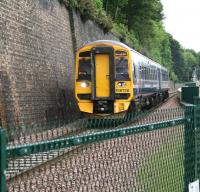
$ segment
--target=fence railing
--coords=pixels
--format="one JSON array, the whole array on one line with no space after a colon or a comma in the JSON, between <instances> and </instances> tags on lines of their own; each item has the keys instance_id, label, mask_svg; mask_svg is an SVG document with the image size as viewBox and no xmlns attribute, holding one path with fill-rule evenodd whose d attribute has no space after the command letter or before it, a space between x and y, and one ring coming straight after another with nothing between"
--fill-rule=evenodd
<instances>
[{"instance_id":1,"label":"fence railing","mask_svg":"<svg viewBox=\"0 0 200 192\"><path fill-rule=\"evenodd\" d=\"M0 136L0 149L1 155L0 159L1 181L1 192L10 191L139 191L157 191L161 192L170 191L187 191L189 183L200 177L200 163L199 159L200 152L198 148L200 136L199 128L200 124L199 117L200 103L197 98L195 105L189 105L183 108L168 109L160 111L151 115L145 115L140 122L135 122L127 127L119 127L114 129L98 130L94 131L67 137L59 135L59 137L48 137L32 142L14 142L8 145L6 143L6 133L4 129L1 129ZM95 120L97 123L101 120ZM160 118L165 116L167 118Z\"/></svg>"}]
</instances>

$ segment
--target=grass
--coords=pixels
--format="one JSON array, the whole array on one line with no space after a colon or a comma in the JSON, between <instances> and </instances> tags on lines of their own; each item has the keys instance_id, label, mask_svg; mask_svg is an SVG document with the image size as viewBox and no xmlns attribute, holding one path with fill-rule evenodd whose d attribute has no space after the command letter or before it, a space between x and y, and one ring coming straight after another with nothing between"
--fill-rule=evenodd
<instances>
[{"instance_id":1,"label":"grass","mask_svg":"<svg viewBox=\"0 0 200 192\"><path fill-rule=\"evenodd\" d=\"M179 192L184 191L184 144L183 133L179 132L179 136L177 137L173 135L170 135L169 142L167 143L161 144L158 148L156 152L153 152L153 154L147 157L144 162L142 167L138 169L137 179L137 183L139 183L139 191L158 192Z\"/></svg>"}]
</instances>

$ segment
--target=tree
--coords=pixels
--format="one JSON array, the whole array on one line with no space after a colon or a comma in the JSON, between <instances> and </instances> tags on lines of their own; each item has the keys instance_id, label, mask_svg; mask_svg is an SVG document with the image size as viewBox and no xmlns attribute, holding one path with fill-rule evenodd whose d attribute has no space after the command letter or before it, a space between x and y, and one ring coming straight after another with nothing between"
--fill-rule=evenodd
<instances>
[{"instance_id":1,"label":"tree","mask_svg":"<svg viewBox=\"0 0 200 192\"><path fill-rule=\"evenodd\" d=\"M118 23L122 23L124 24L126 19L124 18L126 18L126 14L124 10L124 9L127 5L128 4L128 0L103 0L103 6L106 11L106 13L112 17L114 21Z\"/></svg>"},{"instance_id":2,"label":"tree","mask_svg":"<svg viewBox=\"0 0 200 192\"><path fill-rule=\"evenodd\" d=\"M186 81L190 80L192 71L192 67L195 66L200 73L200 53L197 53L192 50L187 50L182 48L179 42L174 39L170 34L166 33L162 23L163 17L163 7L160 0L72 0L75 1L79 1L79 6L83 7L82 12L88 15L92 13L100 25L101 25L105 28L109 29L113 26L112 32L113 32L118 36L121 41L127 44L143 54L156 61L160 63L169 69L171 79L175 80L180 79L178 80ZM113 20L113 25L111 19Z\"/></svg>"},{"instance_id":3,"label":"tree","mask_svg":"<svg viewBox=\"0 0 200 192\"><path fill-rule=\"evenodd\" d=\"M185 62L182 49L180 43L174 39L172 38L174 37L170 36L170 44L172 56L173 68L173 70L177 76L179 80L188 80L188 74L186 74L184 70L185 68Z\"/></svg>"}]
</instances>

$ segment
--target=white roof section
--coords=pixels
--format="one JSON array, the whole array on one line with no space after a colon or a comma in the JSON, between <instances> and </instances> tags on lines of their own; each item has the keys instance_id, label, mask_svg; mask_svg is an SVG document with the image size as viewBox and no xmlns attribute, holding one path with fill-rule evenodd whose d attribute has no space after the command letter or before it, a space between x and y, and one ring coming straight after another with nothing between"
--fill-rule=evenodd
<instances>
[{"instance_id":1,"label":"white roof section","mask_svg":"<svg viewBox=\"0 0 200 192\"><path fill-rule=\"evenodd\" d=\"M94 41L86 44L85 46L91 45L97 43L110 43L121 46L130 50L132 49L123 43L117 41L111 40L96 40L98 41Z\"/></svg>"},{"instance_id":2,"label":"white roof section","mask_svg":"<svg viewBox=\"0 0 200 192\"><path fill-rule=\"evenodd\" d=\"M94 41L86 44L83 46L87 46L97 43L106 43L104 44L109 43L111 43L125 48L130 50L131 51L132 51L144 57L149 60L155 65L158 67L159 67L164 70L167 70L165 67L156 62L151 59L150 59L147 57L143 55L135 50L131 48L125 44L121 42L113 40L96 40L98 41Z\"/></svg>"}]
</instances>

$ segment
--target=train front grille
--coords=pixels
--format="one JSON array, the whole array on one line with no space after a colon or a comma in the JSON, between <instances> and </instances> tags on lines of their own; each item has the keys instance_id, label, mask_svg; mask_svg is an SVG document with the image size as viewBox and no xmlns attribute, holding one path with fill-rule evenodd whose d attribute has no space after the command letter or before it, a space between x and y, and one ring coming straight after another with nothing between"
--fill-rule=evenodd
<instances>
[{"instance_id":1,"label":"train front grille","mask_svg":"<svg viewBox=\"0 0 200 192\"><path fill-rule=\"evenodd\" d=\"M114 102L112 101L105 101L99 100L101 101L95 101L94 104L94 113L106 113L104 114L109 113L114 113Z\"/></svg>"}]
</instances>

